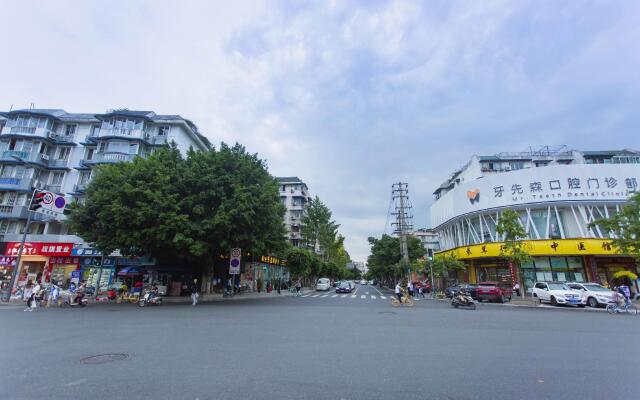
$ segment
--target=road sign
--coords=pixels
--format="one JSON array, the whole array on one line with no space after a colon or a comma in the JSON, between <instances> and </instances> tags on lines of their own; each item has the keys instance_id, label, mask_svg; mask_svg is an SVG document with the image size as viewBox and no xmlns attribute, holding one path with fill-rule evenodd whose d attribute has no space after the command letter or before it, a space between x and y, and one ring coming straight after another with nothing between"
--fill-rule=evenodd
<instances>
[{"instance_id":1,"label":"road sign","mask_svg":"<svg viewBox=\"0 0 640 400\"><path fill-rule=\"evenodd\" d=\"M51 204L54 200L54 196L53 193L49 192L46 192L43 197L43 203L49 205L47 204Z\"/></svg>"},{"instance_id":2,"label":"road sign","mask_svg":"<svg viewBox=\"0 0 640 400\"><path fill-rule=\"evenodd\" d=\"M235 275L240 274L241 256L241 249L239 248L233 248L231 251L230 263L229 268L229 272L231 275Z\"/></svg>"}]
</instances>

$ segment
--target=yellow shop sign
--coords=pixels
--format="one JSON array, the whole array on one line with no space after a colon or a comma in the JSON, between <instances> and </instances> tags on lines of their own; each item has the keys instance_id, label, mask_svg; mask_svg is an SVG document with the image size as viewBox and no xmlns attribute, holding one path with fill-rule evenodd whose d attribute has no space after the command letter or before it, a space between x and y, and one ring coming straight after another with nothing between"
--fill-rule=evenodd
<instances>
[{"instance_id":1,"label":"yellow shop sign","mask_svg":"<svg viewBox=\"0 0 640 400\"><path fill-rule=\"evenodd\" d=\"M532 256L545 255L549 256L558 255L613 255L618 254L609 239L558 239L556 240L527 240L523 241L523 249ZM459 247L449 250L436 253L436 257L451 254L455 256L459 259L471 259L485 257L499 257L504 243L498 242L496 243L486 243Z\"/></svg>"}]
</instances>

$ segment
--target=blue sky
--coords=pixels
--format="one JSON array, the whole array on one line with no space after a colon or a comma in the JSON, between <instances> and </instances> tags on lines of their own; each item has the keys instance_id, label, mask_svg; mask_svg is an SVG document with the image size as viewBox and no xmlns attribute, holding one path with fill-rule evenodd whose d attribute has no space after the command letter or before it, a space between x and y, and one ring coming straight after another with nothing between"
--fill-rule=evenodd
<instances>
[{"instance_id":1,"label":"blue sky","mask_svg":"<svg viewBox=\"0 0 640 400\"><path fill-rule=\"evenodd\" d=\"M0 33L4 39L0 67L0 108L54 107L73 112L99 112L111 108L150 109L160 113L178 113L195 121L212 142L239 142L268 160L272 175L298 175L332 209L354 260L365 260L368 253L367 236L383 234L392 182L408 181L417 227L427 226L432 191L454 170L474 155L523 150L530 146L563 145L580 149L640 148L638 129L640 125L640 3L631 1L370 1L354 2L244 1L224 2L186 1L90 1L0 1Z\"/></svg>"}]
</instances>

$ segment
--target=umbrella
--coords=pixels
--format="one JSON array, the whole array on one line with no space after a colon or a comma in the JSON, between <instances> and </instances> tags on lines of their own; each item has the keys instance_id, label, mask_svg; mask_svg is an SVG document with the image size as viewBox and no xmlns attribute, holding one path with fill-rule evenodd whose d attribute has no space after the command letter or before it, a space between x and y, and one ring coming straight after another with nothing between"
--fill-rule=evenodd
<instances>
[{"instance_id":1,"label":"umbrella","mask_svg":"<svg viewBox=\"0 0 640 400\"><path fill-rule=\"evenodd\" d=\"M142 275L143 273L139 268L131 267L125 267L116 274L119 276L133 276Z\"/></svg>"}]
</instances>

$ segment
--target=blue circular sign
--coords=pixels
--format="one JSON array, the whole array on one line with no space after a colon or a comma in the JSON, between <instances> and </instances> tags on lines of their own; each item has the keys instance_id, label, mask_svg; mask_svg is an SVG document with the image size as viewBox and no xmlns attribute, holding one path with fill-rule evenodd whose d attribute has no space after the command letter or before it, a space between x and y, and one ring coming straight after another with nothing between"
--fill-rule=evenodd
<instances>
[{"instance_id":1,"label":"blue circular sign","mask_svg":"<svg viewBox=\"0 0 640 400\"><path fill-rule=\"evenodd\" d=\"M64 208L66 203L65 198L60 196L56 198L54 203L57 208Z\"/></svg>"},{"instance_id":2,"label":"blue circular sign","mask_svg":"<svg viewBox=\"0 0 640 400\"><path fill-rule=\"evenodd\" d=\"M231 266L236 267L240 264L240 261L237 259L232 259L231 262Z\"/></svg>"}]
</instances>

